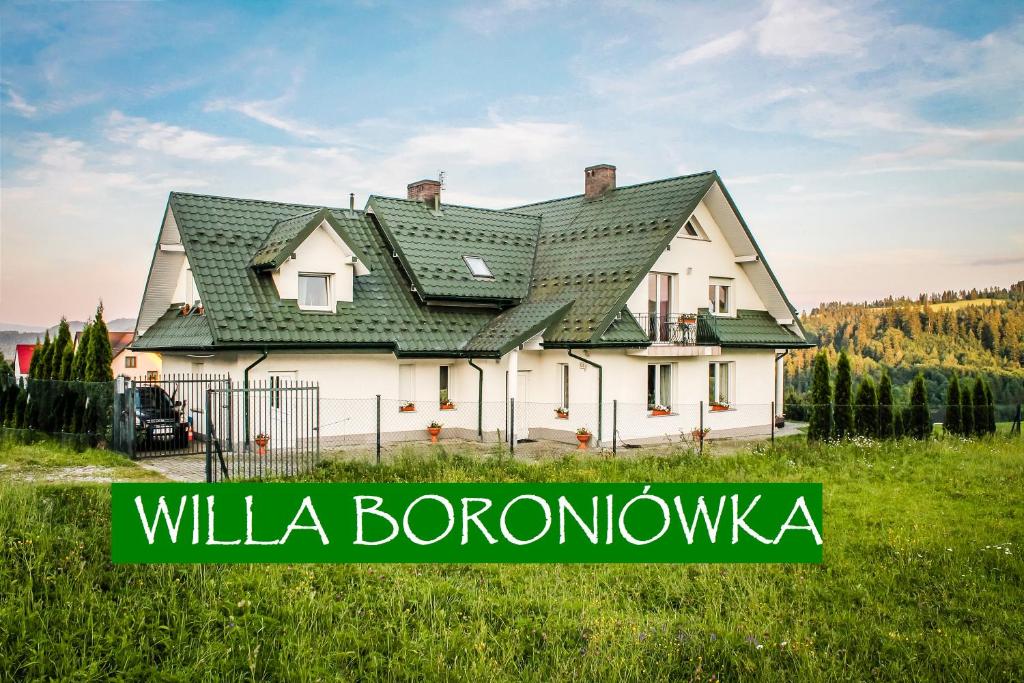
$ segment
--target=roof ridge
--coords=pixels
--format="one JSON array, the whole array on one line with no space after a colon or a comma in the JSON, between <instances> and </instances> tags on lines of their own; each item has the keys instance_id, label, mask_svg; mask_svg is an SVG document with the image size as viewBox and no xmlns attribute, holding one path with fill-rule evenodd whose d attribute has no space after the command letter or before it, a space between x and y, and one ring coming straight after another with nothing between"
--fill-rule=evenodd
<instances>
[{"instance_id":1,"label":"roof ridge","mask_svg":"<svg viewBox=\"0 0 1024 683\"><path fill-rule=\"evenodd\" d=\"M313 205L304 203L288 202L241 197L235 197L176 191L172 190L169 194L173 197L190 197L219 200L268 204L285 207L292 207L309 208L313 210L326 209L332 212L337 211L344 212L348 212L349 208L324 205ZM359 209L355 209L356 213L363 214L365 210Z\"/></svg>"},{"instance_id":2,"label":"roof ridge","mask_svg":"<svg viewBox=\"0 0 1024 683\"><path fill-rule=\"evenodd\" d=\"M496 213L513 215L519 218L539 218L528 214L520 213L506 209L495 209L442 202L440 207L450 207L492 213ZM420 204L420 200L412 200L373 194L370 197L407 203Z\"/></svg>"},{"instance_id":3,"label":"roof ridge","mask_svg":"<svg viewBox=\"0 0 1024 683\"><path fill-rule=\"evenodd\" d=\"M717 174L717 170L712 170L660 179L616 187L614 191L621 190L632 189L660 183L665 183L684 179ZM577 194L510 207L506 211L516 213L515 209L520 209L573 199L585 196L582 193Z\"/></svg>"}]
</instances>

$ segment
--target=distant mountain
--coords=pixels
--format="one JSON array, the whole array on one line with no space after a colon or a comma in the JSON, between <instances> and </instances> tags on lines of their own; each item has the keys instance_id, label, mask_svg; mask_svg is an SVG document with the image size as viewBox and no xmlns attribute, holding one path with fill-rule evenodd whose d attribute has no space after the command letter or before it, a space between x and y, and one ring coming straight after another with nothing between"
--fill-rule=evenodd
<instances>
[{"instance_id":1,"label":"distant mountain","mask_svg":"<svg viewBox=\"0 0 1024 683\"><path fill-rule=\"evenodd\" d=\"M1009 287L923 295L916 299L894 298L856 304L835 302L821 305L802 317L801 322L812 339L829 355L833 369L838 354L844 350L849 355L856 380L868 374L876 380L886 368L893 379L897 400L905 402L913 376L920 372L924 373L930 404L938 407L944 400L950 378L955 374L961 377L984 376L992 388L996 402L1012 406L1024 400L1024 280ZM791 352L786 360L788 390L796 401L805 400L811 384L811 365L818 348Z\"/></svg>"},{"instance_id":2,"label":"distant mountain","mask_svg":"<svg viewBox=\"0 0 1024 683\"><path fill-rule=\"evenodd\" d=\"M41 340L48 328L52 337L58 329L57 325L47 328L40 326L25 325L16 323L0 323L0 353L9 361L13 358L15 350L17 344L30 343L35 343L37 339ZM108 330L113 331L134 331L136 322L135 318L118 318L107 322ZM73 334L82 330L85 323L81 321L69 321L69 326Z\"/></svg>"}]
</instances>

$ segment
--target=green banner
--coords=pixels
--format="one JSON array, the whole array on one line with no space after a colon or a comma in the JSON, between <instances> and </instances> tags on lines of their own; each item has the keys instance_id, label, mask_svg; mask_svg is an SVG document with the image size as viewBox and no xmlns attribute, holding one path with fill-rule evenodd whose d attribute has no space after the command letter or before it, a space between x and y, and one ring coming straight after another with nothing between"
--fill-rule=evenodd
<instances>
[{"instance_id":1,"label":"green banner","mask_svg":"<svg viewBox=\"0 0 1024 683\"><path fill-rule=\"evenodd\" d=\"M816 563L822 560L822 485L818 483L656 483L652 484L546 483L290 483L158 484L117 483L112 485L112 556L115 563L219 563L224 562L413 563Z\"/></svg>"}]
</instances>

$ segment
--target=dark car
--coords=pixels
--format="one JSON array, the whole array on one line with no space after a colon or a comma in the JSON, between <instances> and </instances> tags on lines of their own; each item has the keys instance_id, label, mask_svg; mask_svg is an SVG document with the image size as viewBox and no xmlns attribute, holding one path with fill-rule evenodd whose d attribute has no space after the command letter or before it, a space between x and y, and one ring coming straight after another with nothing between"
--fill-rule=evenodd
<instances>
[{"instance_id":1,"label":"dark car","mask_svg":"<svg viewBox=\"0 0 1024 683\"><path fill-rule=\"evenodd\" d=\"M188 441L188 424L183 418L184 409L180 401L175 401L159 386L142 386L134 388L135 412L135 426L136 442L146 449L161 450L182 448L186 446Z\"/></svg>"}]
</instances>

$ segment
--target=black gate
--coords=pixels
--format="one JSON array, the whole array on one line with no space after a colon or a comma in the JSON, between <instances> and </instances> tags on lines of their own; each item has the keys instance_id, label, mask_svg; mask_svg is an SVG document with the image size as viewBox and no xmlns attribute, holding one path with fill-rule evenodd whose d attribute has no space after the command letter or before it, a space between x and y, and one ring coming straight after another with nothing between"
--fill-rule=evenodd
<instances>
[{"instance_id":1,"label":"black gate","mask_svg":"<svg viewBox=\"0 0 1024 683\"><path fill-rule=\"evenodd\" d=\"M189 455L205 453L207 419L205 415L207 390L230 388L229 375L168 375L158 380L137 380L119 379L115 400L115 413L119 423L115 433L115 447L134 458Z\"/></svg>"},{"instance_id":2,"label":"black gate","mask_svg":"<svg viewBox=\"0 0 1024 683\"><path fill-rule=\"evenodd\" d=\"M291 383L276 377L264 382L250 382L247 387L228 384L206 390L204 414L207 422L203 433L211 435L205 442L206 464L206 480L210 482L232 479L258 479L288 476L307 471L319 461L320 437L319 387L313 383Z\"/></svg>"}]
</instances>

